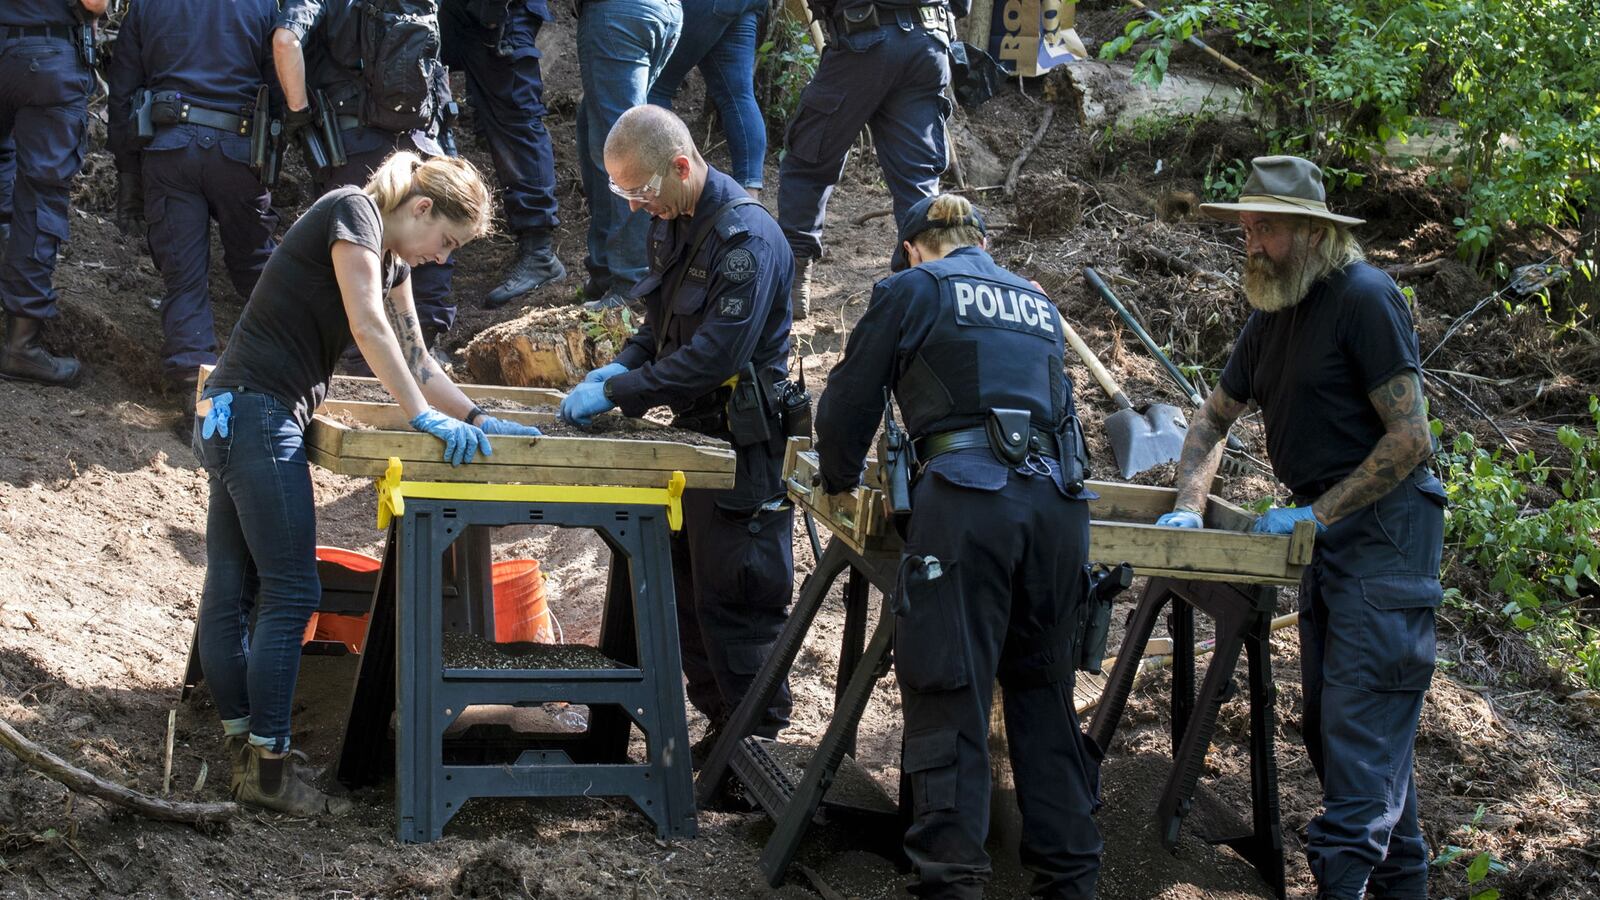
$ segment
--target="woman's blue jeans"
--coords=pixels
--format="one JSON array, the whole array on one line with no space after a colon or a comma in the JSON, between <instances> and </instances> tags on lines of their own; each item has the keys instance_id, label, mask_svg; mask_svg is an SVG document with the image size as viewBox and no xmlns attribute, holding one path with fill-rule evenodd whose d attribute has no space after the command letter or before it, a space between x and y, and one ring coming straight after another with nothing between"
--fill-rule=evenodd
<instances>
[{"instance_id":1,"label":"woman's blue jeans","mask_svg":"<svg viewBox=\"0 0 1600 900\"><path fill-rule=\"evenodd\" d=\"M316 562L315 504L302 429L283 403L263 393L234 388L230 436L201 437L201 420L197 417L191 445L208 476L210 493L206 539L207 567L199 613L198 638L201 665L224 722L248 720L251 742L277 752L287 751L290 741L290 714L299 669L303 631L320 602L321 591Z\"/></svg>"},{"instance_id":2,"label":"woman's blue jeans","mask_svg":"<svg viewBox=\"0 0 1600 900\"><path fill-rule=\"evenodd\" d=\"M744 188L759 189L763 187L767 132L763 116L754 94L754 70L760 15L766 8L766 0L682 0L684 22L678 44L649 94L649 103L671 109L675 96L690 70L698 66L705 80L709 96L717 109L727 136L732 162L731 174Z\"/></svg>"}]
</instances>

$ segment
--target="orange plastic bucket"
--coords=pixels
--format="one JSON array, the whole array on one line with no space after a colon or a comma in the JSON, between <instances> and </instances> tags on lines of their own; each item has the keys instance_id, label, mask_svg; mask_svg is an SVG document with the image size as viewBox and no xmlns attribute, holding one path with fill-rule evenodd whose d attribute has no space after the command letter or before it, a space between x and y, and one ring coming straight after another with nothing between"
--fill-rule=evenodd
<instances>
[{"instance_id":1,"label":"orange plastic bucket","mask_svg":"<svg viewBox=\"0 0 1600 900\"><path fill-rule=\"evenodd\" d=\"M369 615L356 616L327 613L313 613L304 632L302 644L314 640L344 643L351 653L359 654L363 648ZM335 564L358 573L374 572L382 568L381 560L365 554L341 548L328 546L317 546L316 551L318 560Z\"/></svg>"},{"instance_id":2,"label":"orange plastic bucket","mask_svg":"<svg viewBox=\"0 0 1600 900\"><path fill-rule=\"evenodd\" d=\"M492 564L492 576L496 642L527 642L554 643L555 635L551 617L547 606L544 580L537 560L507 560Z\"/></svg>"}]
</instances>

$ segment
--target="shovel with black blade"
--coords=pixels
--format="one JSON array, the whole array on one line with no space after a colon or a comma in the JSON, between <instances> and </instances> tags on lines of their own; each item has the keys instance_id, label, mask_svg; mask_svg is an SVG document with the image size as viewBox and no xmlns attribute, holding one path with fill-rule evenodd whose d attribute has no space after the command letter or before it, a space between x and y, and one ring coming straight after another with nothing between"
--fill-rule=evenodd
<instances>
[{"instance_id":1,"label":"shovel with black blade","mask_svg":"<svg viewBox=\"0 0 1600 900\"><path fill-rule=\"evenodd\" d=\"M1141 411L1136 410L1095 355L1070 325L1062 321L1067 341L1088 367L1096 380L1119 408L1104 423L1120 473L1124 479L1163 463L1179 459L1186 434L1187 425L1181 409L1167 404L1150 404Z\"/></svg>"}]
</instances>

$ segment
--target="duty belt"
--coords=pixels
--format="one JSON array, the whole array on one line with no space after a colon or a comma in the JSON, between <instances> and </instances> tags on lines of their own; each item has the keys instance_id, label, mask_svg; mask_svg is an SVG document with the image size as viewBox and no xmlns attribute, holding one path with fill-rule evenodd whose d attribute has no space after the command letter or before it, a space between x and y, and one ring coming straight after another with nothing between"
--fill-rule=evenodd
<instances>
[{"instance_id":1,"label":"duty belt","mask_svg":"<svg viewBox=\"0 0 1600 900\"><path fill-rule=\"evenodd\" d=\"M912 441L917 464L921 465L938 456L959 450L979 448L992 449L986 427L981 426L926 435ZM1056 435L1034 428L1030 428L1029 451L1048 458L1060 459L1059 446Z\"/></svg>"},{"instance_id":2,"label":"duty belt","mask_svg":"<svg viewBox=\"0 0 1600 900\"><path fill-rule=\"evenodd\" d=\"M927 30L944 31L947 27L947 7L944 3L913 6L893 6L875 3L868 6L859 6L839 11L833 17L833 25L838 32L847 35L875 29L898 21L898 14L904 12L911 15L913 23Z\"/></svg>"},{"instance_id":3,"label":"duty belt","mask_svg":"<svg viewBox=\"0 0 1600 900\"><path fill-rule=\"evenodd\" d=\"M0 40L6 40L22 38L46 37L72 41L76 40L75 27L71 25L62 24L58 25L0 25Z\"/></svg>"},{"instance_id":4,"label":"duty belt","mask_svg":"<svg viewBox=\"0 0 1600 900\"><path fill-rule=\"evenodd\" d=\"M157 125L194 124L244 136L250 136L253 122L250 118L197 106L178 92L159 92L154 95L152 103L152 122Z\"/></svg>"}]
</instances>

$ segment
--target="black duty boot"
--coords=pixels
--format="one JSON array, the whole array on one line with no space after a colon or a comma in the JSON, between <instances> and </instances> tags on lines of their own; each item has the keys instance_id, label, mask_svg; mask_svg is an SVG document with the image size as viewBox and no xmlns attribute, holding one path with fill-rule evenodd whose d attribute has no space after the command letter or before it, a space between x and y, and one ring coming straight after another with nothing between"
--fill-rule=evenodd
<instances>
[{"instance_id":1,"label":"black duty boot","mask_svg":"<svg viewBox=\"0 0 1600 900\"><path fill-rule=\"evenodd\" d=\"M52 356L40 343L41 321L12 315L7 318L5 343L0 349L0 377L12 380L29 381L48 385L71 386L77 383L82 373L81 364L74 358Z\"/></svg>"},{"instance_id":2,"label":"black duty boot","mask_svg":"<svg viewBox=\"0 0 1600 900\"><path fill-rule=\"evenodd\" d=\"M438 365L447 372L453 364L449 353L439 346L439 341L443 334L440 330L433 326L423 325L420 330L426 347Z\"/></svg>"},{"instance_id":3,"label":"black duty boot","mask_svg":"<svg viewBox=\"0 0 1600 900\"><path fill-rule=\"evenodd\" d=\"M791 307L792 319L797 321L808 318L810 308L812 275L816 261L814 257L802 257L796 259L796 272L791 294Z\"/></svg>"},{"instance_id":4,"label":"black duty boot","mask_svg":"<svg viewBox=\"0 0 1600 900\"><path fill-rule=\"evenodd\" d=\"M552 250L549 233L541 231L527 231L519 235L517 257L507 269L503 281L488 294L484 302L485 308L493 309L547 284L562 280L566 275L566 269Z\"/></svg>"},{"instance_id":5,"label":"black duty boot","mask_svg":"<svg viewBox=\"0 0 1600 900\"><path fill-rule=\"evenodd\" d=\"M174 424L172 430L175 437L186 443L191 440L196 413L198 377L198 372L174 378L169 383L169 389L176 394L180 413L179 418Z\"/></svg>"}]
</instances>

